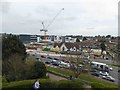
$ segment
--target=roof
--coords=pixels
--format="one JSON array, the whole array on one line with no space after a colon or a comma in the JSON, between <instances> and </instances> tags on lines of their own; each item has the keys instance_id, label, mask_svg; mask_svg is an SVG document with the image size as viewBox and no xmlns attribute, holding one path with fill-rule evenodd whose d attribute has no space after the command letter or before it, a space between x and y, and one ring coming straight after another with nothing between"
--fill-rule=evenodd
<instances>
[{"instance_id":1,"label":"roof","mask_svg":"<svg viewBox=\"0 0 120 90\"><path fill-rule=\"evenodd\" d=\"M58 47L60 48L62 44L63 43L54 43L54 46L53 47L59 46Z\"/></svg>"},{"instance_id":2,"label":"roof","mask_svg":"<svg viewBox=\"0 0 120 90\"><path fill-rule=\"evenodd\" d=\"M64 43L67 48L69 49L75 47L78 49L80 48L80 42L70 43L72 42L68 42Z\"/></svg>"},{"instance_id":3,"label":"roof","mask_svg":"<svg viewBox=\"0 0 120 90\"><path fill-rule=\"evenodd\" d=\"M65 45L68 49L76 47L78 49L81 47L87 47L88 48L89 47L96 48L96 45L98 47L99 46L97 42L92 40L85 40L87 41L79 42L72 42L58 43L54 43L54 47L58 46L60 48L62 44L66 44Z\"/></svg>"}]
</instances>

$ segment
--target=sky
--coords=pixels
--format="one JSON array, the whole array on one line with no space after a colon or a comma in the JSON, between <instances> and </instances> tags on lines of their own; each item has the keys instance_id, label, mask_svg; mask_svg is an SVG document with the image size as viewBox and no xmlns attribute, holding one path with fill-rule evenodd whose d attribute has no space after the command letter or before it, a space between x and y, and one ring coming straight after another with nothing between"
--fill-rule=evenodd
<instances>
[{"instance_id":1,"label":"sky","mask_svg":"<svg viewBox=\"0 0 120 90\"><path fill-rule=\"evenodd\" d=\"M21 34L32 34L43 35L44 33L45 32L40 32L40 29L43 29L42 22L44 22L44 26L47 27L53 19L63 7L65 9L63 10L62 10L53 22L47 29L48 30L47 34L50 35L83 35L87 36L104 35L114 35L114 36L118 35L118 1L120 0L0 0L0 32L8 33Z\"/></svg>"}]
</instances>

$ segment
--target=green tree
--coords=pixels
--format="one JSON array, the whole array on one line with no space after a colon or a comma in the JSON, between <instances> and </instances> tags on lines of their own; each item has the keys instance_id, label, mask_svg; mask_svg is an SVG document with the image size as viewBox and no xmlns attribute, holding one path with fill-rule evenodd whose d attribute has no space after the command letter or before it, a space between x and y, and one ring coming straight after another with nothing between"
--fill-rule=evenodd
<instances>
[{"instance_id":1,"label":"green tree","mask_svg":"<svg viewBox=\"0 0 120 90\"><path fill-rule=\"evenodd\" d=\"M87 38L85 37L83 37L83 41L87 40Z\"/></svg>"},{"instance_id":2,"label":"green tree","mask_svg":"<svg viewBox=\"0 0 120 90\"><path fill-rule=\"evenodd\" d=\"M107 35L106 38L111 38L111 35Z\"/></svg>"},{"instance_id":3,"label":"green tree","mask_svg":"<svg viewBox=\"0 0 120 90\"><path fill-rule=\"evenodd\" d=\"M25 47L21 41L19 40L18 36L10 34L11 35L3 35L2 40L2 60L8 60L11 55L15 54L19 54L19 56L23 59L27 58L26 57L26 51Z\"/></svg>"},{"instance_id":4,"label":"green tree","mask_svg":"<svg viewBox=\"0 0 120 90\"><path fill-rule=\"evenodd\" d=\"M24 60L26 57L26 51L25 47L21 41L19 40L18 36L10 34L9 35L5 34L6 35L2 35L2 61L3 59L2 64L2 75L6 77L8 81L20 80L24 79L24 75L25 71L23 70L25 70L24 65L25 67L25 60Z\"/></svg>"},{"instance_id":5,"label":"green tree","mask_svg":"<svg viewBox=\"0 0 120 90\"><path fill-rule=\"evenodd\" d=\"M107 50L106 49L105 43L103 41L100 45L101 49L101 53L102 55L103 51Z\"/></svg>"},{"instance_id":6,"label":"green tree","mask_svg":"<svg viewBox=\"0 0 120 90\"><path fill-rule=\"evenodd\" d=\"M3 61L2 66L3 64L2 72L3 76L5 76L8 82L9 81L21 80L25 79L24 75L25 76L26 69L25 71L25 65L22 60L20 56L17 54L13 54L15 55L11 55L8 60Z\"/></svg>"},{"instance_id":7,"label":"green tree","mask_svg":"<svg viewBox=\"0 0 120 90\"><path fill-rule=\"evenodd\" d=\"M76 42L80 42L80 41L77 37Z\"/></svg>"},{"instance_id":8,"label":"green tree","mask_svg":"<svg viewBox=\"0 0 120 90\"><path fill-rule=\"evenodd\" d=\"M31 74L31 79L41 78L42 77L46 76L47 69L46 68L44 63L37 61L36 61L33 66Z\"/></svg>"}]
</instances>

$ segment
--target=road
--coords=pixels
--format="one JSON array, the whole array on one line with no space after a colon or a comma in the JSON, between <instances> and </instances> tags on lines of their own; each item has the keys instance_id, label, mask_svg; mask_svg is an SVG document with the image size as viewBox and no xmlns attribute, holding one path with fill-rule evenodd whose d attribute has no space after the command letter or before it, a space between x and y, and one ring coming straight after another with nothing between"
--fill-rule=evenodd
<instances>
[{"instance_id":1,"label":"road","mask_svg":"<svg viewBox=\"0 0 120 90\"><path fill-rule=\"evenodd\" d=\"M120 85L120 80L119 76L120 78L120 73L118 73L118 70L119 68L115 66L111 66L112 63L113 65L113 61L111 60L102 60L98 59L100 60L94 60L94 61L103 63L107 64L114 69L111 71L110 70L110 75L115 78L115 83ZM118 64L119 64L119 63L118 62Z\"/></svg>"},{"instance_id":2,"label":"road","mask_svg":"<svg viewBox=\"0 0 120 90\"><path fill-rule=\"evenodd\" d=\"M93 59L95 60L91 59L94 61L108 64L108 65L114 69L111 71L110 70L110 74L114 79L115 77L115 82L113 82L120 85L120 77L119 79L120 73L118 75L118 67L112 66L109 65L113 64L113 61L111 60L107 60L97 59ZM60 54L49 54L49 56L56 57L65 56L67 55L62 54L64 55ZM42 53L36 53L36 57L40 57L41 54L44 55L48 56L46 55L48 54ZM52 76L51 75L51 77L52 77Z\"/></svg>"},{"instance_id":3,"label":"road","mask_svg":"<svg viewBox=\"0 0 120 90\"><path fill-rule=\"evenodd\" d=\"M113 61L114 60L110 60L100 59L90 59L97 62L105 63L109 65L114 64Z\"/></svg>"}]
</instances>

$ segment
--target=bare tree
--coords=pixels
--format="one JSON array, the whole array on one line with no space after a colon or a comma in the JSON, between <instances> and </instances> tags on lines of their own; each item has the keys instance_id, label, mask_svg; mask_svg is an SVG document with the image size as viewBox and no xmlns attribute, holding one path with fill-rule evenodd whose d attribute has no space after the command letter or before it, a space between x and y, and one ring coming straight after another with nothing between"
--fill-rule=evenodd
<instances>
[{"instance_id":1,"label":"bare tree","mask_svg":"<svg viewBox=\"0 0 120 90\"><path fill-rule=\"evenodd\" d=\"M86 59L80 57L80 55L76 55L72 56L73 55L67 55L67 59L69 60L70 66L70 70L74 72L75 77L78 78L81 73L85 72L89 73L90 69L90 63L87 63L90 61Z\"/></svg>"}]
</instances>

